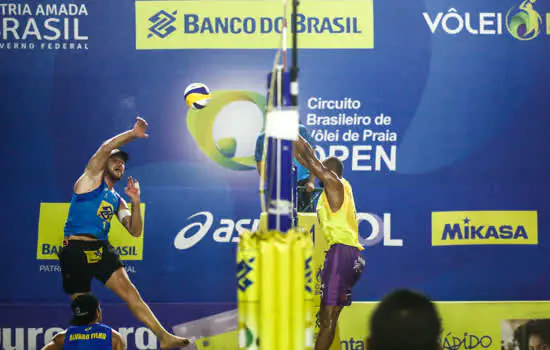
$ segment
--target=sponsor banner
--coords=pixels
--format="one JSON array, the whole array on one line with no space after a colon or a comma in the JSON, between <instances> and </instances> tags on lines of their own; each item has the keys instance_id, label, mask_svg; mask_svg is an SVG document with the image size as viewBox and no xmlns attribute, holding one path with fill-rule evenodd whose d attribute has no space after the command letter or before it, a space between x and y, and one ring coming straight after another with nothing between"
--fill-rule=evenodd
<instances>
[{"instance_id":1,"label":"sponsor banner","mask_svg":"<svg viewBox=\"0 0 550 350\"><path fill-rule=\"evenodd\" d=\"M40 212L38 230L38 238L36 260L58 260L57 254L61 248L64 235L64 227L69 211L70 203L46 203L44 202L40 204ZM143 260L143 245L144 233L139 237L135 237L129 234L116 217L113 221L113 217L117 214L112 212L112 206L104 207L98 209L97 215L109 215L110 225L109 241L115 248L122 260ZM145 226L145 202L140 205L142 219ZM127 203L130 210L131 204Z\"/></svg>"},{"instance_id":2,"label":"sponsor banner","mask_svg":"<svg viewBox=\"0 0 550 350\"><path fill-rule=\"evenodd\" d=\"M539 328L546 332L550 331L550 301L539 301L536 302L436 302L442 320L443 328L439 340L443 350L466 350L481 349L501 350L536 341L529 329ZM152 303L150 308L155 312L163 326L177 334L194 340L197 349L233 350L237 348L237 334L238 318L235 304L181 303L159 304ZM58 304L53 305L5 304L0 306L0 344L3 349L26 350L39 349L57 333L65 328L70 317L70 307ZM102 304L104 322L119 331L126 341L129 349L159 349L158 340L151 331L135 320L125 304ZM377 303L356 302L342 310L338 326L340 350L365 350L370 317Z\"/></svg>"},{"instance_id":3,"label":"sponsor banner","mask_svg":"<svg viewBox=\"0 0 550 350\"><path fill-rule=\"evenodd\" d=\"M234 220L230 218L216 218L212 212L208 211L204 211L193 214L187 218L191 222L181 229L176 235L173 242L175 248L179 250L185 250L193 248L203 240L207 234L211 234L211 238L214 242L221 243L238 243L240 234L246 231L256 231L260 220L250 218L246 218Z\"/></svg>"},{"instance_id":4,"label":"sponsor banner","mask_svg":"<svg viewBox=\"0 0 550 350\"><path fill-rule=\"evenodd\" d=\"M86 19L89 14L86 3L63 3L51 1L38 2L0 2L0 50L14 50L83 51L88 50L88 36L85 29Z\"/></svg>"},{"instance_id":5,"label":"sponsor banner","mask_svg":"<svg viewBox=\"0 0 550 350\"><path fill-rule=\"evenodd\" d=\"M502 245L538 245L538 231L537 211L459 211L455 212L432 212L432 246L470 245L489 245L493 244Z\"/></svg>"},{"instance_id":6,"label":"sponsor banner","mask_svg":"<svg viewBox=\"0 0 550 350\"><path fill-rule=\"evenodd\" d=\"M224 323L220 326L220 321L229 317L237 305L229 303L194 303L161 304L153 303L149 305L163 326L168 330L194 340L197 344L199 349L209 348L224 350L236 349L237 340L235 334L226 333L236 328L236 318L230 318L230 324ZM54 335L67 327L71 314L69 304L0 304L0 348L15 350L40 350ZM155 335L135 318L125 304L110 304L106 303L101 305L103 313L103 322L117 330L126 341L129 350L136 349L159 349L160 345Z\"/></svg>"},{"instance_id":7,"label":"sponsor banner","mask_svg":"<svg viewBox=\"0 0 550 350\"><path fill-rule=\"evenodd\" d=\"M145 299L163 303L232 302L237 298L235 252L240 232L260 228L259 176L254 159L256 139L264 125L268 74L273 68L284 5L279 0L155 1L107 2L21 1L0 4L0 82L4 88L0 108L5 127L0 154L12 162L1 171L5 204L0 216L5 224L0 261L6 286L0 289L0 302L66 302L57 258L71 190L92 155L104 141L132 127L138 114L149 122L149 137L122 146L131 156L122 181L114 186L122 196L128 175L140 180L146 236L136 239L125 232L114 217L110 235L134 283ZM344 176L352 184L367 268L353 292L357 301L376 301L397 285L419 289L439 300L541 300L550 286L547 276L548 244L544 240L546 213L550 213L550 162L540 161L550 147L547 88L550 82L547 72L548 3L529 0L464 0L442 4L420 0L389 0L377 3L375 17L371 0L302 0L299 9L300 50L299 55L299 117L315 144L318 157L336 156L344 162ZM183 91L195 81L205 83L213 94L207 108L189 111ZM119 298L97 282L92 289L105 302L120 302ZM322 238L319 234L316 262L323 261ZM538 214L511 214L505 211L536 210ZM501 211L496 215L469 210ZM292 60L288 51L287 69Z\"/></svg>"},{"instance_id":8,"label":"sponsor banner","mask_svg":"<svg viewBox=\"0 0 550 350\"><path fill-rule=\"evenodd\" d=\"M136 1L136 49L141 50L186 49L273 49L281 47L281 32L283 24L282 5L280 1L233 1L212 2L204 1ZM339 0L337 1L302 1L297 19L297 29L301 48L322 49L374 49L373 0ZM288 46L292 48L292 36L288 35ZM288 27L291 28L289 10Z\"/></svg>"},{"instance_id":9,"label":"sponsor banner","mask_svg":"<svg viewBox=\"0 0 550 350\"><path fill-rule=\"evenodd\" d=\"M306 107L303 111L303 123L311 137L312 146L320 159L336 156L346 165L346 169L356 172L380 172L389 173L397 171L397 161L398 157L397 146L400 140L399 126L402 122L363 100L349 97L337 98L333 95L317 96L305 96ZM236 90L214 90L211 95L207 108L199 109L189 109L186 118L188 130L200 150L219 166L236 171L257 171L253 153L254 142L249 143L250 147L247 156L237 155L236 151L249 137L254 141L257 135L251 131L246 131L247 137L242 137L244 126L239 123L231 123L233 115L228 109L229 105L238 102L249 107L247 114L257 115L261 118L248 118L249 122L265 124L265 115L258 112L266 110L266 100L264 95L254 91ZM216 139L214 134L216 124L218 129L223 129L225 137ZM242 119L242 113L237 118Z\"/></svg>"},{"instance_id":10,"label":"sponsor banner","mask_svg":"<svg viewBox=\"0 0 550 350\"><path fill-rule=\"evenodd\" d=\"M198 249L202 240L210 240L219 243L238 243L240 235L246 231L256 231L260 229L265 230L267 226L267 213L262 213L259 219L253 218L246 218L234 219L227 217L216 217L212 211L202 211L187 217L188 222L176 235L173 242L175 248L180 250ZM360 243L365 246L379 245L400 247L404 245L404 239L392 236L391 225L391 213L384 213L380 216L373 213L358 212L357 215L360 226L359 239ZM324 238L321 233L315 213L298 213L298 226L310 232L319 231L317 242L324 242ZM322 252L325 243L320 243L317 248Z\"/></svg>"},{"instance_id":11,"label":"sponsor banner","mask_svg":"<svg viewBox=\"0 0 550 350\"><path fill-rule=\"evenodd\" d=\"M546 301L538 302L438 302L437 306L442 319L443 329L440 336L440 343L443 350L457 350L488 349L501 350L504 344L506 349L515 348L513 341L513 333L521 324L525 324L529 320L550 318L550 302ZM341 319L339 324L341 350L363 350L367 348L366 342L370 317L377 303L354 303L348 308L344 308L341 314ZM546 332L550 331L550 327L547 326Z\"/></svg>"},{"instance_id":12,"label":"sponsor banner","mask_svg":"<svg viewBox=\"0 0 550 350\"><path fill-rule=\"evenodd\" d=\"M447 12L423 12L424 19L432 34L437 33L444 33L448 35L466 34L471 35L496 36L509 35L515 39L522 41L529 41L541 36L545 36L550 35L550 13L544 13L538 9L536 0L516 0L514 5L506 9L506 6L485 7L483 11L470 11L461 7L450 7Z\"/></svg>"}]
</instances>

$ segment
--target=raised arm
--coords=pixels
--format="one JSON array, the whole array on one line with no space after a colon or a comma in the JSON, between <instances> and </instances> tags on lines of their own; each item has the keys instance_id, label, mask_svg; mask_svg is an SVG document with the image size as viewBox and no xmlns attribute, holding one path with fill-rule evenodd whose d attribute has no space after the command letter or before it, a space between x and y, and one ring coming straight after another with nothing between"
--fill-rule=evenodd
<instances>
[{"instance_id":1,"label":"raised arm","mask_svg":"<svg viewBox=\"0 0 550 350\"><path fill-rule=\"evenodd\" d=\"M137 117L137 121L132 129L117 135L102 143L102 144L89 161L84 172L76 182L74 186L75 193L86 193L98 187L101 181L109 156L113 150L121 147L131 141L137 138L145 138L149 136L145 132L148 125L144 119Z\"/></svg>"},{"instance_id":2,"label":"raised arm","mask_svg":"<svg viewBox=\"0 0 550 350\"><path fill-rule=\"evenodd\" d=\"M344 199L344 188L342 183L336 174L330 170L317 158L313 149L307 141L300 135L299 139L293 143L294 147L294 156L299 163L306 168L316 177L322 182L326 192L328 201L332 211L335 212L341 207Z\"/></svg>"},{"instance_id":3,"label":"raised arm","mask_svg":"<svg viewBox=\"0 0 550 350\"><path fill-rule=\"evenodd\" d=\"M316 145L315 141L305 126L301 124L299 129L299 133L310 146L313 150L315 149ZM314 191L315 176L311 171L309 176L308 181L305 186L306 187L306 191Z\"/></svg>"}]
</instances>

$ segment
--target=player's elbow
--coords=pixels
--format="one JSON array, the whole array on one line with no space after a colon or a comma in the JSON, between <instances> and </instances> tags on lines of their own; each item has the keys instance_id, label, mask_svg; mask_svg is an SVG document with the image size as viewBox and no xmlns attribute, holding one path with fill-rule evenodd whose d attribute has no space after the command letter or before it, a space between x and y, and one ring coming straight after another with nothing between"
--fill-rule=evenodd
<instances>
[{"instance_id":1,"label":"player's elbow","mask_svg":"<svg viewBox=\"0 0 550 350\"><path fill-rule=\"evenodd\" d=\"M133 229L129 230L129 233L134 237L139 238L142 234L142 230L140 229L141 230L134 229L136 230Z\"/></svg>"},{"instance_id":2,"label":"player's elbow","mask_svg":"<svg viewBox=\"0 0 550 350\"><path fill-rule=\"evenodd\" d=\"M102 156L110 154L111 150L112 152L112 147L109 143L109 142L106 141L102 143L97 152L98 155L102 155Z\"/></svg>"},{"instance_id":3,"label":"player's elbow","mask_svg":"<svg viewBox=\"0 0 550 350\"><path fill-rule=\"evenodd\" d=\"M143 231L141 225L140 227L132 228L129 229L129 233L133 236L137 238L141 236Z\"/></svg>"}]
</instances>

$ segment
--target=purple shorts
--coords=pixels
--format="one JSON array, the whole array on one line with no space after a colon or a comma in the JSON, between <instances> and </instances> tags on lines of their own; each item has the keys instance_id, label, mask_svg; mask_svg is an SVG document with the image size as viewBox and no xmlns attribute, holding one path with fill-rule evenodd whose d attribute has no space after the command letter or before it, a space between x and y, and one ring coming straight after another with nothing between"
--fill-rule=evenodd
<instances>
[{"instance_id":1,"label":"purple shorts","mask_svg":"<svg viewBox=\"0 0 550 350\"><path fill-rule=\"evenodd\" d=\"M355 247L339 244L333 244L330 248L326 255L323 269L321 273L321 304L333 306L347 306L351 305L352 297L352 289L359 279L365 267L365 261L360 250Z\"/></svg>"}]
</instances>

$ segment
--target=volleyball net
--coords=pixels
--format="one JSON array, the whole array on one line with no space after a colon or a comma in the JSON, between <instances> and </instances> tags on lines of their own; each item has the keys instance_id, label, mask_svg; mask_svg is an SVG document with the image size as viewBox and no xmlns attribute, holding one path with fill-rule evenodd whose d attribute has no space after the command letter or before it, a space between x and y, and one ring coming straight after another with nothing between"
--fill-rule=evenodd
<instances>
[{"instance_id":1,"label":"volleyball net","mask_svg":"<svg viewBox=\"0 0 550 350\"><path fill-rule=\"evenodd\" d=\"M241 235L237 251L237 263L239 331L239 349L254 350L308 350L313 349L314 330L313 289L313 241L310 233L298 228L297 201L297 173L293 163L293 141L297 140L299 132L298 89L298 41L297 26L298 0L283 0L283 27L281 33L281 46L276 53L272 68L267 77L267 104L260 183L262 213L267 214L266 227L255 232L245 232ZM286 53L289 35L292 39L291 63Z\"/></svg>"}]
</instances>

